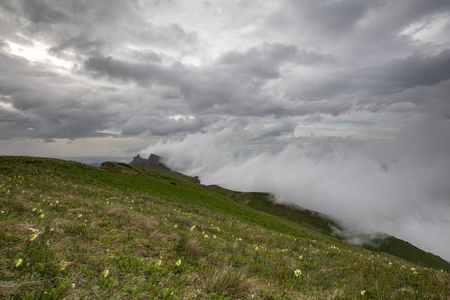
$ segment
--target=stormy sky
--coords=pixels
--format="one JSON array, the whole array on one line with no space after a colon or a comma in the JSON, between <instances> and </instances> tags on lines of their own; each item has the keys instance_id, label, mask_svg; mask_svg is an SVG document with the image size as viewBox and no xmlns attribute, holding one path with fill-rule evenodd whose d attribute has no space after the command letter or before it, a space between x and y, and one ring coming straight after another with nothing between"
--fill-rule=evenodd
<instances>
[{"instance_id":1,"label":"stormy sky","mask_svg":"<svg viewBox=\"0 0 450 300\"><path fill-rule=\"evenodd\" d=\"M450 189L448 183L450 176L450 3L446 0L372 0L306 0L254 1L250 0L196 1L129 0L65 1L0 0L0 155L75 156L134 156L139 151L143 156L155 151L164 157L166 164L175 169L197 175L206 183L217 183L238 189L267 191L273 193L278 201L293 203L343 219L355 230L366 233L379 230L396 235L450 260Z\"/></svg>"}]
</instances>

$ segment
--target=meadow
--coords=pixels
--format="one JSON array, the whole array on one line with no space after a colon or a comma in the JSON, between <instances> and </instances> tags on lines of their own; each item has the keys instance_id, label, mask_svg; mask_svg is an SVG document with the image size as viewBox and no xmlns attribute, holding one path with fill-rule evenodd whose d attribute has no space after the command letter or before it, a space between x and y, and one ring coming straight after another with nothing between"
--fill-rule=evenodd
<instances>
[{"instance_id":1,"label":"meadow","mask_svg":"<svg viewBox=\"0 0 450 300\"><path fill-rule=\"evenodd\" d=\"M289 299L448 299L450 287L450 275L447 270L425 267L382 252L378 252L351 245L294 221L261 211L183 178L169 174L119 163L109 163L96 167L75 162L47 158L2 156L0 162L0 298L5 299Z\"/></svg>"}]
</instances>

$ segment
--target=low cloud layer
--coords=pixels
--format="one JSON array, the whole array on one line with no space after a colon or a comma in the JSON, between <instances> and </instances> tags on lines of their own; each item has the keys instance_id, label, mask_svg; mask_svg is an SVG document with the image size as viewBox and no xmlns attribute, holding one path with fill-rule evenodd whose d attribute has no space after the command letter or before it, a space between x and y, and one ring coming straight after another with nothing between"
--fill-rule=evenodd
<instances>
[{"instance_id":1,"label":"low cloud layer","mask_svg":"<svg viewBox=\"0 0 450 300\"><path fill-rule=\"evenodd\" d=\"M450 260L449 246L450 242L448 217L450 210L448 179L450 175L450 157L447 152L450 142L448 121L421 120L410 129L405 129L394 142L377 146L358 143L351 139L335 139L315 137L288 140L278 149L268 149L261 151L261 145L257 150L243 147L248 140L248 134L235 128L190 135L183 139L161 142L142 151L141 156L156 152L163 157L163 162L171 168L193 175L199 175L204 184L216 184L236 190L269 192L275 196L276 201L294 204L326 214L334 218L355 235L353 241L361 234L387 233L406 240L426 250Z\"/></svg>"}]
</instances>

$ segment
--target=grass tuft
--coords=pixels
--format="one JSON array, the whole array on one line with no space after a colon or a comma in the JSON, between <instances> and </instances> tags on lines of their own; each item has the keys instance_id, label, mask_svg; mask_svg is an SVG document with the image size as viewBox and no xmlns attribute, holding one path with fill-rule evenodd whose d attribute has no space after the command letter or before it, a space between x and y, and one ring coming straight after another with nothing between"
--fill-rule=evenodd
<instances>
[{"instance_id":1,"label":"grass tuft","mask_svg":"<svg viewBox=\"0 0 450 300\"><path fill-rule=\"evenodd\" d=\"M205 285L208 291L220 295L237 297L246 295L250 293L250 288L253 284L253 280L249 279L244 268L240 268L236 269L230 266L219 266L219 267L210 271L206 280Z\"/></svg>"}]
</instances>

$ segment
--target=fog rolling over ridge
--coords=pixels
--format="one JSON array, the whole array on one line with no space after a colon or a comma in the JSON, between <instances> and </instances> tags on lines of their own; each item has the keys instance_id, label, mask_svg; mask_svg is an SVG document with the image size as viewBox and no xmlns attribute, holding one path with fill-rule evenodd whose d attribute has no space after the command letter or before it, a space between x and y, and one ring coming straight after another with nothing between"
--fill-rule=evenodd
<instances>
[{"instance_id":1,"label":"fog rolling over ridge","mask_svg":"<svg viewBox=\"0 0 450 300\"><path fill-rule=\"evenodd\" d=\"M397 140L381 143L357 141L351 138L323 138L314 136L299 138L286 138L280 147L261 150L261 144L256 147L248 144L250 132L234 127L188 135L182 139L160 142L141 151L141 155L156 153L162 156L164 164L173 169L192 175L198 175L204 184L217 184L227 188L243 191L258 191L272 193L278 202L291 203L326 214L338 220L348 230L357 235L352 242L362 241L358 234L369 236L381 231L408 241L425 250L450 260L450 184L450 166L448 120L435 121L430 119L417 121L413 126L400 132Z\"/></svg>"}]
</instances>

